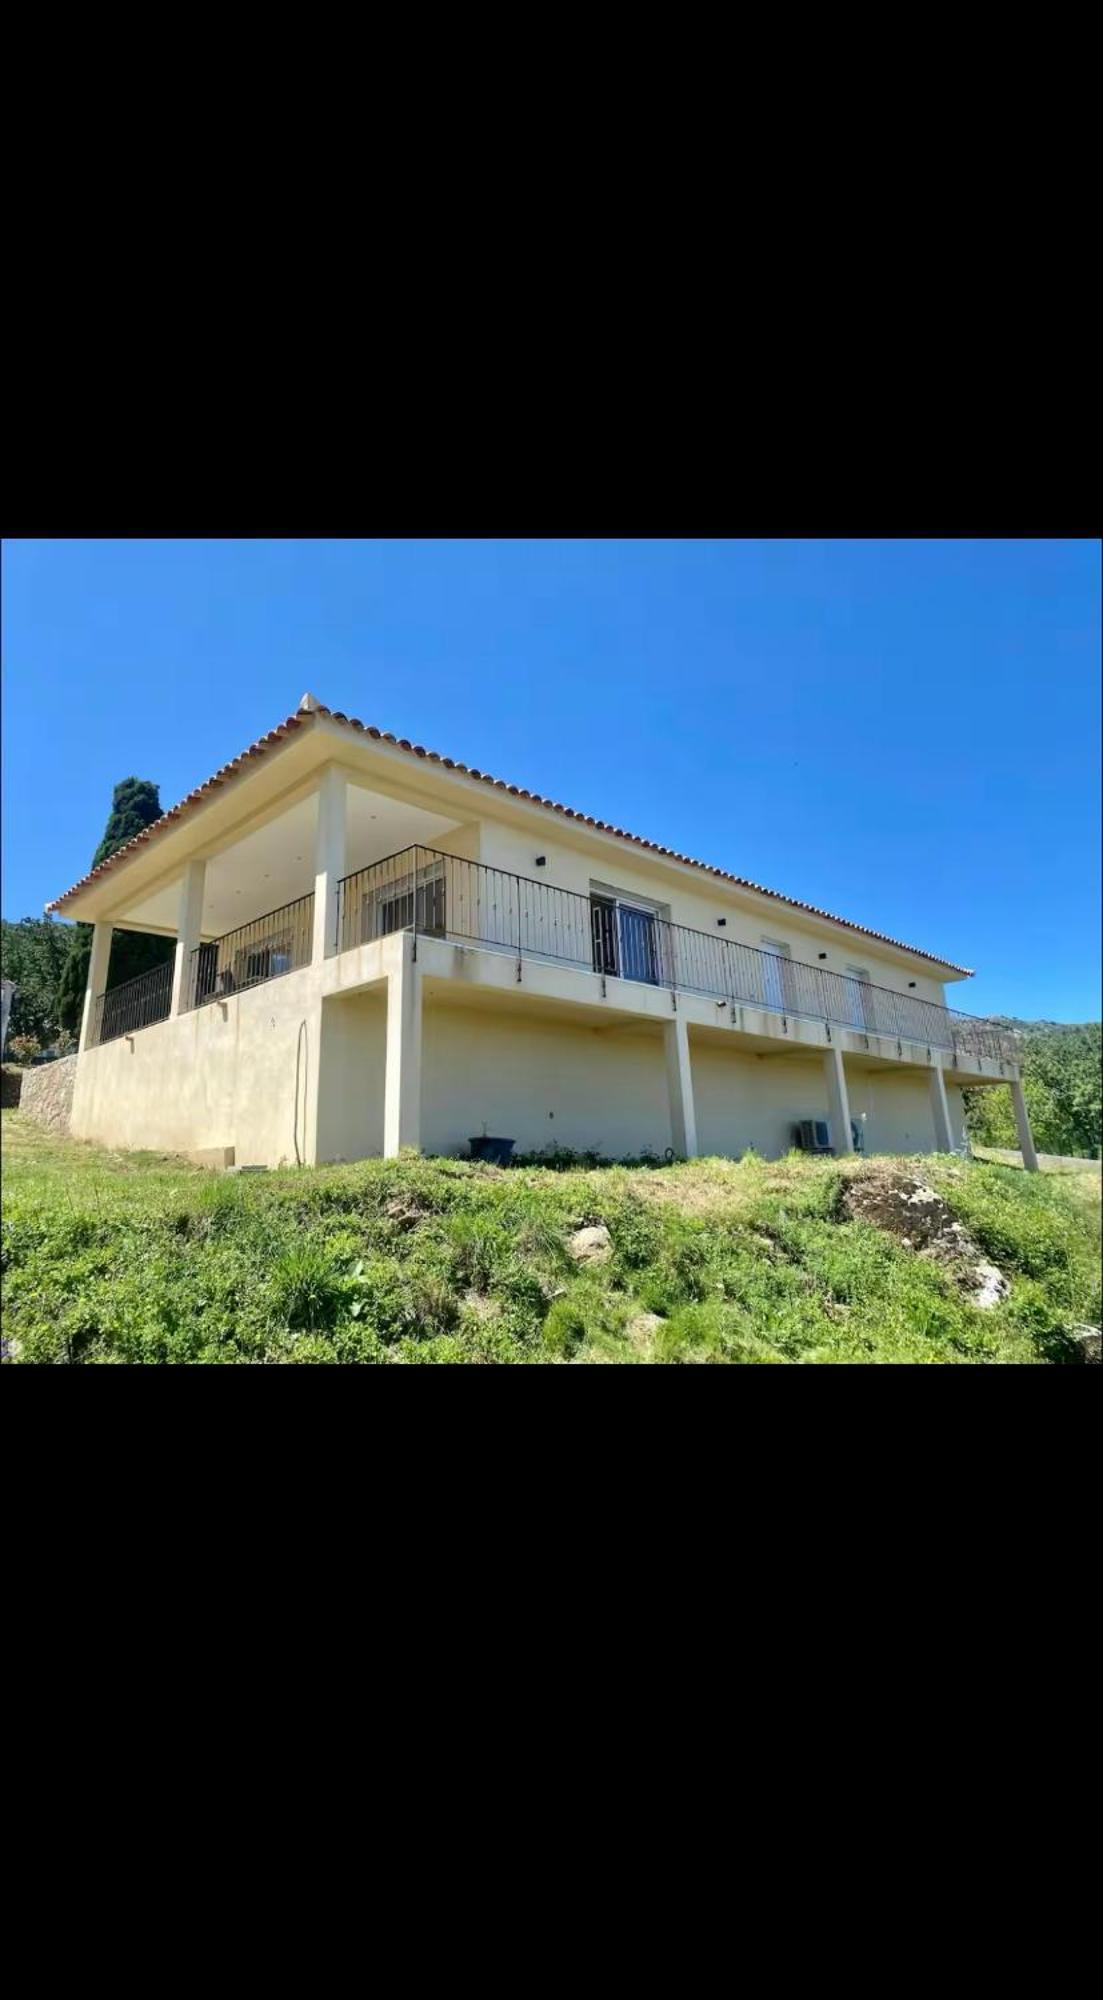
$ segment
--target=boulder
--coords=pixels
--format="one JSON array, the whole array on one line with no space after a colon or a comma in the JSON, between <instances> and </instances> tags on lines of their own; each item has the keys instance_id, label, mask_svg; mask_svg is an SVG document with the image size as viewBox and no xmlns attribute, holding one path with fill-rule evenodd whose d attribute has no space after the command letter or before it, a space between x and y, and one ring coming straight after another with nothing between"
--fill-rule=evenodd
<instances>
[{"instance_id":1,"label":"boulder","mask_svg":"<svg viewBox=\"0 0 1103 2000\"><path fill-rule=\"evenodd\" d=\"M613 1253L612 1243L609 1232L605 1225L601 1224L578 1229L567 1241L568 1252L579 1264L602 1264L609 1261Z\"/></svg>"}]
</instances>

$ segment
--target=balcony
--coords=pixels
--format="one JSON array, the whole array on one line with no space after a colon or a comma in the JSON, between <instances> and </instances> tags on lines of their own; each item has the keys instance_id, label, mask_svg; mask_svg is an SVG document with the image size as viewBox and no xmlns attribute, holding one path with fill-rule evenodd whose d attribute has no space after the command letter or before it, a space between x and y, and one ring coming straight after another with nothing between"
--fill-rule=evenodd
<instances>
[{"instance_id":1,"label":"balcony","mask_svg":"<svg viewBox=\"0 0 1103 2000\"><path fill-rule=\"evenodd\" d=\"M314 896L312 892L198 947L190 955L185 1004L190 1010L220 1000L310 964L312 954Z\"/></svg>"},{"instance_id":2,"label":"balcony","mask_svg":"<svg viewBox=\"0 0 1103 2000\"><path fill-rule=\"evenodd\" d=\"M922 999L666 921L645 908L633 908L596 895L588 897L418 845L346 877L339 887L337 945L342 952L400 930L509 953L517 958L519 979L524 959L567 965L608 978L659 986L765 1010L969 1056L1018 1062L1017 1040L1010 1030Z\"/></svg>"},{"instance_id":3,"label":"balcony","mask_svg":"<svg viewBox=\"0 0 1103 2000\"><path fill-rule=\"evenodd\" d=\"M311 962L314 892L200 946L190 954L184 1007L197 1008L307 965ZM170 1016L174 967L171 959L165 964L96 996L89 1045L95 1047L164 1021Z\"/></svg>"},{"instance_id":4,"label":"balcony","mask_svg":"<svg viewBox=\"0 0 1103 2000\"><path fill-rule=\"evenodd\" d=\"M94 1002L90 1046L96 1046L127 1035L166 1019L170 1013L174 964L170 961L96 996Z\"/></svg>"}]
</instances>

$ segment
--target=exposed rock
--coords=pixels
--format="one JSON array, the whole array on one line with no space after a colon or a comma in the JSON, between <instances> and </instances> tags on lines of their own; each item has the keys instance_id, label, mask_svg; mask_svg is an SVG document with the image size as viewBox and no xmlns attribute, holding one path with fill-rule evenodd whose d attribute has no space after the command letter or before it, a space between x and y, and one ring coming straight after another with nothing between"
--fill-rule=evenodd
<instances>
[{"instance_id":1,"label":"exposed rock","mask_svg":"<svg viewBox=\"0 0 1103 2000\"><path fill-rule=\"evenodd\" d=\"M397 1195L384 1204L383 1214L403 1230L417 1226L424 1218L428 1211L415 1199L406 1200Z\"/></svg>"},{"instance_id":2,"label":"exposed rock","mask_svg":"<svg viewBox=\"0 0 1103 2000\"><path fill-rule=\"evenodd\" d=\"M976 1287L972 1294L972 1304L982 1308L988 1308L997 1304L1008 1295L1010 1288L1009 1281L993 1264L982 1261L974 1267L973 1275L976 1281Z\"/></svg>"},{"instance_id":3,"label":"exposed rock","mask_svg":"<svg viewBox=\"0 0 1103 2000\"><path fill-rule=\"evenodd\" d=\"M1069 1329L1070 1337L1076 1341L1080 1347L1083 1361L1090 1364L1101 1364L1103 1357L1101 1350L1103 1335L1100 1328L1084 1324L1074 1326Z\"/></svg>"},{"instance_id":4,"label":"exposed rock","mask_svg":"<svg viewBox=\"0 0 1103 2000\"><path fill-rule=\"evenodd\" d=\"M891 1171L858 1176L846 1184L841 1200L845 1215L866 1220L892 1233L906 1247L945 1266L965 1288L971 1303L984 1310L993 1307L1009 1294L1010 1284L1002 1272L989 1262L940 1194L913 1174Z\"/></svg>"},{"instance_id":5,"label":"exposed rock","mask_svg":"<svg viewBox=\"0 0 1103 2000\"><path fill-rule=\"evenodd\" d=\"M584 1264L603 1264L609 1261L613 1253L610 1235L605 1225L600 1224L579 1229L568 1239L567 1248L570 1255L578 1262Z\"/></svg>"}]
</instances>

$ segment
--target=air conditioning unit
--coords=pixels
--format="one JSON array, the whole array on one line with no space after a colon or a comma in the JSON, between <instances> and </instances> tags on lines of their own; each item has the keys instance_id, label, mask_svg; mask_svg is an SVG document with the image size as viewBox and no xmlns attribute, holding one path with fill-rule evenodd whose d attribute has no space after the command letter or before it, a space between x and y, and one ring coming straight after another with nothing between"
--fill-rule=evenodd
<instances>
[{"instance_id":1,"label":"air conditioning unit","mask_svg":"<svg viewBox=\"0 0 1103 2000\"><path fill-rule=\"evenodd\" d=\"M818 1120L803 1120L796 1128L798 1145L802 1151L809 1153L829 1153L831 1149L829 1128L826 1121Z\"/></svg>"}]
</instances>

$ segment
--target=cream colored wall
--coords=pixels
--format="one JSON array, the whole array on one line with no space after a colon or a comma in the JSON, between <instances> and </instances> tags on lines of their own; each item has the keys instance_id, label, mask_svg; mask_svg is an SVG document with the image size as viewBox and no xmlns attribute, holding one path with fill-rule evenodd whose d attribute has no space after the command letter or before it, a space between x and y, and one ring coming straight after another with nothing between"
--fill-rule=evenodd
<instances>
[{"instance_id":1,"label":"cream colored wall","mask_svg":"<svg viewBox=\"0 0 1103 2000\"><path fill-rule=\"evenodd\" d=\"M699 889L646 862L628 846L612 851L593 852L494 820L482 822L481 861L586 897L594 880L669 907L671 920L725 940L760 948L764 935L790 945L793 958L844 976L849 965L864 967L874 983L907 993L914 978L916 997L945 1005L942 982L899 963L873 941L839 942L802 923L781 904L756 911L741 909L730 898L731 890L718 883L715 895L704 885ZM546 866L538 870L534 864L537 854L546 855ZM727 919L722 931L716 923L718 915Z\"/></svg>"},{"instance_id":2,"label":"cream colored wall","mask_svg":"<svg viewBox=\"0 0 1103 2000\"><path fill-rule=\"evenodd\" d=\"M695 1043L691 1029L690 1037L699 1148L702 1154L738 1156L750 1148L770 1159L790 1150L793 1124L805 1118L827 1119L828 1109L822 1059L798 1061L738 1054L725 1048Z\"/></svg>"},{"instance_id":3,"label":"cream colored wall","mask_svg":"<svg viewBox=\"0 0 1103 2000\"><path fill-rule=\"evenodd\" d=\"M382 1152L386 1027L385 988L322 996L319 974L308 969L87 1052L79 1058L72 1121L74 1135L114 1146L195 1152L233 1146L237 1165L293 1163L297 1157L322 1160L367 1158ZM514 1138L521 1151L557 1144L612 1156L664 1150L672 1143L662 1038L652 1027L587 1027L503 1007L425 1001L422 1062L422 1148L426 1153L466 1154L468 1138L486 1128ZM828 1116L821 1055L763 1057L698 1036L691 1025L690 1042L700 1152L737 1155L750 1147L770 1158L786 1152L799 1119ZM858 1070L847 1064L851 1114L864 1120L868 1152L931 1150L934 1128L925 1074ZM947 1086L956 1143L961 1141L961 1089Z\"/></svg>"},{"instance_id":4,"label":"cream colored wall","mask_svg":"<svg viewBox=\"0 0 1103 2000\"><path fill-rule=\"evenodd\" d=\"M483 1130L514 1138L520 1151L536 1150L551 1143L618 1156L669 1147L671 1132L662 1043L658 1036L616 1031L611 1033L494 1010L427 1004L424 1015L422 1148L428 1153L466 1154L468 1138ZM822 1059L763 1058L696 1038L691 1028L690 1041L699 1152L736 1156L751 1148L767 1157L778 1157L791 1147L793 1125L806 1118L827 1118L828 1106ZM847 1066L852 1117L865 1117L866 1151L919 1152L933 1150L934 1130L926 1076L914 1073L897 1077L890 1070L858 1072Z\"/></svg>"},{"instance_id":5,"label":"cream colored wall","mask_svg":"<svg viewBox=\"0 0 1103 2000\"><path fill-rule=\"evenodd\" d=\"M433 843L435 850L476 862L481 861L482 827L480 822L473 821L456 828Z\"/></svg>"},{"instance_id":6,"label":"cream colored wall","mask_svg":"<svg viewBox=\"0 0 1103 2000\"><path fill-rule=\"evenodd\" d=\"M514 1138L520 1151L538 1150L552 1143L617 1157L649 1148L660 1154L672 1143L662 1039L656 1034L601 1030L507 1012L426 1003L423 1020L422 1145L425 1152L467 1155L469 1138L483 1131Z\"/></svg>"},{"instance_id":7,"label":"cream colored wall","mask_svg":"<svg viewBox=\"0 0 1103 2000\"><path fill-rule=\"evenodd\" d=\"M965 1111L963 1095L960 1086L947 1082L946 1091L954 1149L962 1149L966 1146L965 1123Z\"/></svg>"},{"instance_id":8,"label":"cream colored wall","mask_svg":"<svg viewBox=\"0 0 1103 2000\"><path fill-rule=\"evenodd\" d=\"M386 1046L386 990L325 999L323 1004L320 1067L318 1090L319 1111L317 1156L320 1161L352 1160L381 1155L383 1148L383 1112Z\"/></svg>"},{"instance_id":9,"label":"cream colored wall","mask_svg":"<svg viewBox=\"0 0 1103 2000\"><path fill-rule=\"evenodd\" d=\"M897 1075L890 1070L860 1071L849 1065L847 1071L848 1092L852 1118L863 1124L866 1152L902 1153L931 1151L935 1146L935 1129L927 1076L913 1072Z\"/></svg>"},{"instance_id":10,"label":"cream colored wall","mask_svg":"<svg viewBox=\"0 0 1103 2000\"><path fill-rule=\"evenodd\" d=\"M313 967L297 972L86 1051L79 1057L71 1130L110 1146L185 1151L235 1146L237 1165L294 1163L297 1154L309 1159L313 1141L320 1019L319 980Z\"/></svg>"}]
</instances>

